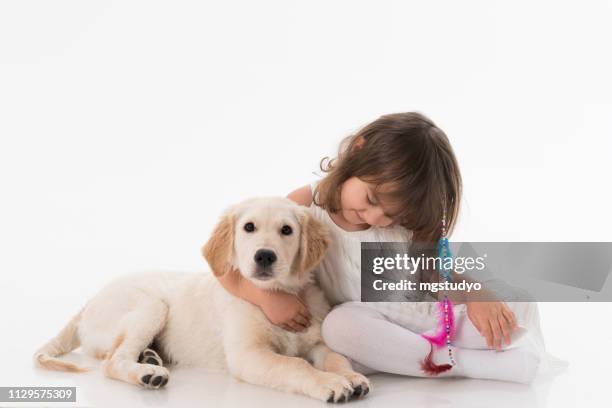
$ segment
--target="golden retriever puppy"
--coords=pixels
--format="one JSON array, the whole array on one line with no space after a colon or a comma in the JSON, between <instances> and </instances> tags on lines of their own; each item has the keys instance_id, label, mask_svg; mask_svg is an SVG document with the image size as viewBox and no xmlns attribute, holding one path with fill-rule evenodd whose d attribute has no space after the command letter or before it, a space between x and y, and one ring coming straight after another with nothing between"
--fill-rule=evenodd
<instances>
[{"instance_id":1,"label":"golden retriever puppy","mask_svg":"<svg viewBox=\"0 0 612 408\"><path fill-rule=\"evenodd\" d=\"M211 274L155 272L130 275L112 282L87 303L59 334L35 353L34 360L39 366L66 371L81 371L85 369L57 358L80 346L86 354L102 359L102 369L107 377L154 389L162 387L169 381L169 371L160 359L180 364L189 364L224 370L239 379L283 391L299 393L325 401L338 402L366 395L371 387L367 378L353 371L347 358L331 351L323 342L320 331L322 320L331 308L322 292L314 283L312 269L321 261L329 244L327 229L310 214L308 208L300 206L285 198L254 198L233 206L224 213L202 251L214 274L219 275L237 267L243 277L266 289L277 289L301 295L312 314L312 324L306 331L299 333L289 332L270 323L258 307L229 294ZM148 349L153 343L156 350Z\"/></svg>"}]
</instances>

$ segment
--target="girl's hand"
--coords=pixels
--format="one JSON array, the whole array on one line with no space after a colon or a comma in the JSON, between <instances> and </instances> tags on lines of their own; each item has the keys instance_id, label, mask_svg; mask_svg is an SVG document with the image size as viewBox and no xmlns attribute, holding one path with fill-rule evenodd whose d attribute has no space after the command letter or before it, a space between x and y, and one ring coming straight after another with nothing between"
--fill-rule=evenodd
<instances>
[{"instance_id":1,"label":"girl's hand","mask_svg":"<svg viewBox=\"0 0 612 408\"><path fill-rule=\"evenodd\" d=\"M296 296L285 292L265 290L258 287L247 279L243 278L238 269L234 269L221 276L217 276L221 284L227 291L233 295L241 298L260 308L270 322L283 328L289 331L301 331L310 326L310 315L304 303Z\"/></svg>"},{"instance_id":2,"label":"girl's hand","mask_svg":"<svg viewBox=\"0 0 612 408\"><path fill-rule=\"evenodd\" d=\"M495 348L501 351L502 342L502 338L505 339L506 344L510 346L510 333L518 327L514 313L508 307L504 302L467 302L467 315L471 321L483 337L485 337L489 348Z\"/></svg>"},{"instance_id":3,"label":"girl's hand","mask_svg":"<svg viewBox=\"0 0 612 408\"><path fill-rule=\"evenodd\" d=\"M280 291L267 291L266 295L261 300L259 305L263 312L270 322L286 330L294 332L300 332L306 330L310 325L310 314L305 304L301 301L299 297L295 295Z\"/></svg>"}]
</instances>

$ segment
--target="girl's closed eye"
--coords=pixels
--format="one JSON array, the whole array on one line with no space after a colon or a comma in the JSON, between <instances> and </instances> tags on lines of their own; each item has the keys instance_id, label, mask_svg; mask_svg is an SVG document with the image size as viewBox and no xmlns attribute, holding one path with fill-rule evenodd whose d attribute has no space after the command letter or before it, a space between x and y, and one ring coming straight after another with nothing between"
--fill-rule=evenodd
<instances>
[{"instance_id":1,"label":"girl's closed eye","mask_svg":"<svg viewBox=\"0 0 612 408\"><path fill-rule=\"evenodd\" d=\"M383 219L384 227L387 227L392 226L398 223L395 216L388 214L385 212L383 213L384 221ZM369 192L366 195L366 199L369 205L378 207L381 204L371 196Z\"/></svg>"},{"instance_id":2,"label":"girl's closed eye","mask_svg":"<svg viewBox=\"0 0 612 408\"><path fill-rule=\"evenodd\" d=\"M370 205L376 206L377 204L377 202L372 199L369 194L366 194L367 200Z\"/></svg>"}]
</instances>

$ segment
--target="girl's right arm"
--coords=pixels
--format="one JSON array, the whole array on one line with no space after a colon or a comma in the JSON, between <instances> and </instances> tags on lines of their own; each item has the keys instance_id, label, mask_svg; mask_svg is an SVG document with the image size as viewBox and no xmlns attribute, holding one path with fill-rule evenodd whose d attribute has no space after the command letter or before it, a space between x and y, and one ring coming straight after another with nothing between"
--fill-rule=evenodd
<instances>
[{"instance_id":1,"label":"girl's right arm","mask_svg":"<svg viewBox=\"0 0 612 408\"><path fill-rule=\"evenodd\" d=\"M221 284L230 294L243 299L261 308L263 312L270 322L287 330L298 332L306 329L310 324L310 315L307 308L298 296L286 292L266 290L262 289L243 277L238 269L235 269L218 278Z\"/></svg>"}]
</instances>

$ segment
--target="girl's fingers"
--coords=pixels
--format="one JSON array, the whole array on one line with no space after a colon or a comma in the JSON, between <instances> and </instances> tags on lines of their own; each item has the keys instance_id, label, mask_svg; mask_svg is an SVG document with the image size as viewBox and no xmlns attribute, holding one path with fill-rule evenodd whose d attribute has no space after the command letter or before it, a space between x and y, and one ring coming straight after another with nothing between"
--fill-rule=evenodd
<instances>
[{"instance_id":1,"label":"girl's fingers","mask_svg":"<svg viewBox=\"0 0 612 408\"><path fill-rule=\"evenodd\" d=\"M287 323L295 332L300 332L306 329L305 328L305 327L297 322L293 320Z\"/></svg>"},{"instance_id":2,"label":"girl's fingers","mask_svg":"<svg viewBox=\"0 0 612 408\"><path fill-rule=\"evenodd\" d=\"M301 311L299 312L299 316L300 316L307 321L308 321L308 324L310 324L311 317L310 313L306 310L305 311Z\"/></svg>"},{"instance_id":3,"label":"girl's fingers","mask_svg":"<svg viewBox=\"0 0 612 408\"><path fill-rule=\"evenodd\" d=\"M498 317L499 321L504 340L505 340L506 345L509 346L511 342L510 334L511 332L511 327L505 316L503 314Z\"/></svg>"},{"instance_id":4,"label":"girl's fingers","mask_svg":"<svg viewBox=\"0 0 612 408\"><path fill-rule=\"evenodd\" d=\"M294 329L289 326L290 325L285 324L281 324L280 327L287 331L292 332L294 332Z\"/></svg>"},{"instance_id":5,"label":"girl's fingers","mask_svg":"<svg viewBox=\"0 0 612 408\"><path fill-rule=\"evenodd\" d=\"M306 305L301 299L299 299L300 301L301 306L299 309L299 313L303 315L307 318L310 319L311 316L307 306Z\"/></svg>"},{"instance_id":6,"label":"girl's fingers","mask_svg":"<svg viewBox=\"0 0 612 408\"><path fill-rule=\"evenodd\" d=\"M301 322L297 320L294 318L290 323L291 327L292 327L298 331L300 332L305 330L307 327L307 325L305 325Z\"/></svg>"},{"instance_id":7,"label":"girl's fingers","mask_svg":"<svg viewBox=\"0 0 612 408\"><path fill-rule=\"evenodd\" d=\"M500 350L501 348L501 338L502 338L501 334L501 329L498 320L491 320L490 323L493 334L494 340L494 345L495 349Z\"/></svg>"},{"instance_id":8,"label":"girl's fingers","mask_svg":"<svg viewBox=\"0 0 612 408\"><path fill-rule=\"evenodd\" d=\"M516 316L512 310L506 307L503 310L504 315L508 321L513 330L515 330L518 328L518 324L516 320Z\"/></svg>"},{"instance_id":9,"label":"girl's fingers","mask_svg":"<svg viewBox=\"0 0 612 408\"><path fill-rule=\"evenodd\" d=\"M298 324L303 325L301 326L307 327L311 324L310 323L307 318L299 314L298 314L294 317L293 321Z\"/></svg>"},{"instance_id":10,"label":"girl's fingers","mask_svg":"<svg viewBox=\"0 0 612 408\"><path fill-rule=\"evenodd\" d=\"M481 333L485 338L487 343L488 348L493 348L493 336L492 331L489 324L484 325L483 323Z\"/></svg>"}]
</instances>

